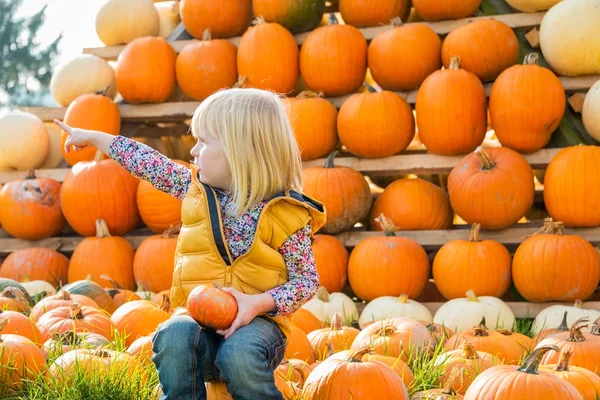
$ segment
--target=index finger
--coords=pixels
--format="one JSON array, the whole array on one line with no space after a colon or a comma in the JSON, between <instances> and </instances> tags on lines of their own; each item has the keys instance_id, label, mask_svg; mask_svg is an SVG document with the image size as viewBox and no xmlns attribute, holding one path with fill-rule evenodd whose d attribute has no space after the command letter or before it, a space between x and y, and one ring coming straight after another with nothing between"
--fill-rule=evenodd
<instances>
[{"instance_id":1,"label":"index finger","mask_svg":"<svg viewBox=\"0 0 600 400\"><path fill-rule=\"evenodd\" d=\"M58 126L69 134L72 134L72 129L71 127L56 119L54 119L54 123L58 125Z\"/></svg>"}]
</instances>

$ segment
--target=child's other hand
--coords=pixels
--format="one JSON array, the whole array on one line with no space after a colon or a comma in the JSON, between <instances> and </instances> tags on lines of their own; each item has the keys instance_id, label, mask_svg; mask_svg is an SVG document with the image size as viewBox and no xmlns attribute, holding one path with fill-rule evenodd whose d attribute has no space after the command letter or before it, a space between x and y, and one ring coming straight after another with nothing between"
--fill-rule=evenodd
<instances>
[{"instance_id":1,"label":"child's other hand","mask_svg":"<svg viewBox=\"0 0 600 400\"><path fill-rule=\"evenodd\" d=\"M231 287L224 287L223 290L233 295L237 302L238 306L238 312L232 324L228 329L222 330L218 330L217 333L224 336L226 340L239 328L249 324L255 317L262 313L269 312L275 308L275 303L272 297L269 293L265 293L258 295L250 295L242 293Z\"/></svg>"},{"instance_id":2,"label":"child's other hand","mask_svg":"<svg viewBox=\"0 0 600 400\"><path fill-rule=\"evenodd\" d=\"M81 150L87 147L89 143L91 138L90 131L84 130L85 129L74 128L60 121L55 119L54 122L62 129L66 132L67 136L64 146L65 152L69 154L71 146L77 151Z\"/></svg>"}]
</instances>

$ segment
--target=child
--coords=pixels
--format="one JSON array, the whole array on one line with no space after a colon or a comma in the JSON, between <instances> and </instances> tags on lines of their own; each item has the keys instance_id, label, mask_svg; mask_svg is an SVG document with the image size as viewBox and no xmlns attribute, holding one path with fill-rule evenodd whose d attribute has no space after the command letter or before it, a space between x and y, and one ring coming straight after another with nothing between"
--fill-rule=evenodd
<instances>
[{"instance_id":1,"label":"child","mask_svg":"<svg viewBox=\"0 0 600 400\"><path fill-rule=\"evenodd\" d=\"M72 128L58 121L55 122L67 132L66 151L72 146L77 150L89 144L106 153L134 175L150 182L157 188L182 200L182 226L177 246L171 296L174 307L185 305L189 292L198 284L218 282L238 301L238 313L230 328L222 331L204 329L188 316L174 317L162 324L153 338L153 360L157 367L164 399L206 399L205 381L223 381L235 400L258 400L283 399L275 385L273 372L283 357L290 332L289 316L317 292L318 277L311 247L313 235L326 222L322 204L297 192L301 186L301 165L298 148L280 98L273 93L254 89L231 89L217 92L202 102L192 117L191 131L198 142L191 151L194 161L191 171L148 147L133 140L100 132Z\"/></svg>"}]
</instances>

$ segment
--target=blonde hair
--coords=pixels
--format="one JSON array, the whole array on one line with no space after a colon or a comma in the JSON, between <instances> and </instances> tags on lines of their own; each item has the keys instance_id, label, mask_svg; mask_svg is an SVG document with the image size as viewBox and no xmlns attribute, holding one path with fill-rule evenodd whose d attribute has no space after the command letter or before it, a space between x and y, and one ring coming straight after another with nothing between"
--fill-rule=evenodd
<instances>
[{"instance_id":1,"label":"blonde hair","mask_svg":"<svg viewBox=\"0 0 600 400\"><path fill-rule=\"evenodd\" d=\"M259 202L270 198L277 193L292 189L301 191L301 163L299 150L281 98L273 92L255 89L234 88L218 91L204 100L196 110L192 118L191 128L193 136L207 135L219 140L225 158L230 166L232 178L231 190L234 203L240 215Z\"/></svg>"}]
</instances>

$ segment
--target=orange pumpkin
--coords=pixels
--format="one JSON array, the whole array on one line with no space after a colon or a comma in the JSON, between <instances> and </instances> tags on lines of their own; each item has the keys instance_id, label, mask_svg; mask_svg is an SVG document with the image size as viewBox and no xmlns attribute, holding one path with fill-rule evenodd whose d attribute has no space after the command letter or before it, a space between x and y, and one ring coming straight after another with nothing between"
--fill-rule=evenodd
<instances>
[{"instance_id":1,"label":"orange pumpkin","mask_svg":"<svg viewBox=\"0 0 600 400\"><path fill-rule=\"evenodd\" d=\"M11 235L17 238L27 240L40 240L59 234L63 229L66 222L62 213L59 196L61 187L60 183L52 179L44 178L36 178L32 169L24 180L8 181L0 190L0 220L4 229ZM2 276L7 276L3 272Z\"/></svg>"},{"instance_id":2,"label":"orange pumpkin","mask_svg":"<svg viewBox=\"0 0 600 400\"><path fill-rule=\"evenodd\" d=\"M348 252L341 241L332 235L315 235L315 240L312 247L317 271L319 278L320 286L324 286L329 293L342 292L346 285L347 279Z\"/></svg>"},{"instance_id":3,"label":"orange pumpkin","mask_svg":"<svg viewBox=\"0 0 600 400\"><path fill-rule=\"evenodd\" d=\"M75 303L79 303L80 305L95 308L100 308L96 302L90 298L83 295L76 294L72 294L64 288L55 295L48 296L42 299L31 309L30 317L35 323L47 312L56 308L63 307L68 307Z\"/></svg>"},{"instance_id":4,"label":"orange pumpkin","mask_svg":"<svg viewBox=\"0 0 600 400\"><path fill-rule=\"evenodd\" d=\"M304 361L297 359L287 359L285 357L275 371L275 375L277 375L285 381L298 385L301 389L306 378L313 371L313 366L308 364Z\"/></svg>"},{"instance_id":5,"label":"orange pumpkin","mask_svg":"<svg viewBox=\"0 0 600 400\"><path fill-rule=\"evenodd\" d=\"M497 137L501 144L521 153L530 153L545 147L562 120L566 107L565 90L560 81L551 70L538 65L539 56L536 52L526 56L523 65L515 65L502 72L493 85L489 103L491 123Z\"/></svg>"},{"instance_id":6,"label":"orange pumpkin","mask_svg":"<svg viewBox=\"0 0 600 400\"><path fill-rule=\"evenodd\" d=\"M3 325L2 334L13 334L22 336L30 340L38 346L41 346L44 342L42 334L34 321L21 313L16 311L4 310L0 310L0 325L5 321L7 322Z\"/></svg>"},{"instance_id":7,"label":"orange pumpkin","mask_svg":"<svg viewBox=\"0 0 600 400\"><path fill-rule=\"evenodd\" d=\"M462 68L461 61L456 56L446 69L437 71L427 77L418 90L416 101L416 115L419 137L428 150L434 153L444 155L457 155L471 152L483 142L487 127L487 114L485 90L480 80L473 74Z\"/></svg>"},{"instance_id":8,"label":"orange pumpkin","mask_svg":"<svg viewBox=\"0 0 600 400\"><path fill-rule=\"evenodd\" d=\"M101 160L101 153L98 151L98 157L92 162L82 162L72 168L63 182L61 190L61 203L64 214L70 226L78 233L84 236L91 236L96 234L96 220L103 219L113 235L123 235L137 226L139 218L135 197L139 180L130 174L116 162L112 160ZM119 185L114 184L119 181Z\"/></svg>"},{"instance_id":9,"label":"orange pumpkin","mask_svg":"<svg viewBox=\"0 0 600 400\"><path fill-rule=\"evenodd\" d=\"M480 241L479 236L480 224L474 223L471 228L469 240L457 240L451 241L442 246L434 258L433 267L433 276L436 287L446 299L462 298L469 289L481 296L491 296L501 298L508 290L511 284L511 257L509 251L499 242L492 240Z\"/></svg>"},{"instance_id":10,"label":"orange pumpkin","mask_svg":"<svg viewBox=\"0 0 600 400\"><path fill-rule=\"evenodd\" d=\"M431 230L448 229L452 227L453 214L448 196L442 189L431 183L421 179L400 179L387 186L375 202L371 214L371 228L379 231L383 230L379 222L375 220L379 215L383 214L391 220L398 230Z\"/></svg>"},{"instance_id":11,"label":"orange pumpkin","mask_svg":"<svg viewBox=\"0 0 600 400\"><path fill-rule=\"evenodd\" d=\"M356 91L362 84L366 75L367 61L367 41L358 29L350 25L340 25L331 13L330 25L320 27L309 33L302 45L300 52L300 73L307 87L316 92L323 92L327 96L342 96Z\"/></svg>"},{"instance_id":12,"label":"orange pumpkin","mask_svg":"<svg viewBox=\"0 0 600 400\"><path fill-rule=\"evenodd\" d=\"M135 282L133 276L133 266L134 250L127 240L121 237L111 236L105 222L100 219L96 221L97 227L97 233L96 237L90 237L86 238L78 244L73 253L71 259L68 274L68 282L74 282L84 279L89 275L92 275L94 281L104 287L110 286L111 282L101 277L103 275L107 275L111 277L123 288L131 290L135 288ZM95 260L91 264L90 260Z\"/></svg>"},{"instance_id":13,"label":"orange pumpkin","mask_svg":"<svg viewBox=\"0 0 600 400\"><path fill-rule=\"evenodd\" d=\"M299 76L299 54L298 45L293 35L286 29L277 23L268 23L259 17L257 24L247 30L241 38L237 53L237 66L239 75L247 77L247 84L252 87L287 94L294 90Z\"/></svg>"},{"instance_id":14,"label":"orange pumpkin","mask_svg":"<svg viewBox=\"0 0 600 400\"><path fill-rule=\"evenodd\" d=\"M72 295L81 295L89 298L95 302L99 308L110 314L116 309L110 296L101 286L92 280L92 275L88 275L85 279L70 283L62 288L63 291L67 291ZM87 304L81 303L83 305Z\"/></svg>"},{"instance_id":15,"label":"orange pumpkin","mask_svg":"<svg viewBox=\"0 0 600 400\"><path fill-rule=\"evenodd\" d=\"M115 72L118 91L127 102L132 104L147 103L162 103L169 99L175 87L176 79L175 67L176 63L176 51L161 37L148 36L135 39L125 46L119 55Z\"/></svg>"},{"instance_id":16,"label":"orange pumpkin","mask_svg":"<svg viewBox=\"0 0 600 400\"><path fill-rule=\"evenodd\" d=\"M233 0L222 2L216 2L213 0L181 0L179 4L179 12L183 23L187 31L194 37L201 38L206 29L210 29L212 36L216 38L221 38L237 36L241 35L248 27L251 21L252 15L252 9L251 0Z\"/></svg>"},{"instance_id":17,"label":"orange pumpkin","mask_svg":"<svg viewBox=\"0 0 600 400\"><path fill-rule=\"evenodd\" d=\"M447 68L451 65L453 57L460 57L461 68L472 73L484 82L489 82L494 80L506 69L516 64L519 57L519 44L516 34L508 25L500 21L492 19L485 19L472 22L451 31L444 41L442 47L442 58L443 64Z\"/></svg>"},{"instance_id":18,"label":"orange pumpkin","mask_svg":"<svg viewBox=\"0 0 600 400\"><path fill-rule=\"evenodd\" d=\"M563 350L560 354L558 363L554 365L546 365L540 366L539 370L551 373L574 386L583 397L584 400L594 400L598 398L600 391L600 377L591 371L581 367L569 366L569 360L573 354L572 352Z\"/></svg>"},{"instance_id":19,"label":"orange pumpkin","mask_svg":"<svg viewBox=\"0 0 600 400\"><path fill-rule=\"evenodd\" d=\"M133 341L127 348L127 353L136 358L141 364L146 366L153 365L151 357L153 353L152 347L152 343L153 335L138 337L135 341Z\"/></svg>"},{"instance_id":20,"label":"orange pumpkin","mask_svg":"<svg viewBox=\"0 0 600 400\"><path fill-rule=\"evenodd\" d=\"M0 376L2 376L2 383L0 386L0 393L7 393L22 388L23 380L30 379L36 379L39 374L45 369L46 361L40 349L29 339L19 335L9 334L4 334L3 330L8 322L7 318L0 321L0 354Z\"/></svg>"},{"instance_id":21,"label":"orange pumpkin","mask_svg":"<svg viewBox=\"0 0 600 400\"><path fill-rule=\"evenodd\" d=\"M303 170L303 191L308 195L324 203L327 213L327 222L321 229L322 233L334 234L348 229L367 216L372 203L372 198L369 185L361 173L347 167L334 166L334 159L338 151L334 151L326 160L324 167L311 167Z\"/></svg>"},{"instance_id":22,"label":"orange pumpkin","mask_svg":"<svg viewBox=\"0 0 600 400\"><path fill-rule=\"evenodd\" d=\"M232 396L228 392L226 384L224 382L217 381L213 382L205 382L206 391L207 395L207 400L233 400Z\"/></svg>"},{"instance_id":23,"label":"orange pumpkin","mask_svg":"<svg viewBox=\"0 0 600 400\"><path fill-rule=\"evenodd\" d=\"M394 91L405 91L417 89L428 76L441 68L441 50L442 42L439 36L429 27L423 24L415 23L403 26L399 19L394 19L392 29L387 29L377 34L370 43L368 49L368 66L374 80L384 89Z\"/></svg>"},{"instance_id":24,"label":"orange pumpkin","mask_svg":"<svg viewBox=\"0 0 600 400\"><path fill-rule=\"evenodd\" d=\"M111 317L117 330L124 336L126 345L129 346L137 339L151 334L156 331L158 325L170 318L168 311L170 306L170 301L166 297L161 307L148 300L139 300L126 303L117 309Z\"/></svg>"},{"instance_id":25,"label":"orange pumpkin","mask_svg":"<svg viewBox=\"0 0 600 400\"><path fill-rule=\"evenodd\" d=\"M426 252L418 243L411 239L399 237L395 235L393 222L381 214L377 221L384 227L385 236L376 236L367 238L359 242L350 255L348 266L348 276L350 285L356 296L365 301L370 301L383 296L398 296L405 294L414 299L422 293L428 281L430 269L429 260Z\"/></svg>"},{"instance_id":26,"label":"orange pumpkin","mask_svg":"<svg viewBox=\"0 0 600 400\"><path fill-rule=\"evenodd\" d=\"M307 335L311 332L319 329L323 328L323 323L315 316L309 311L303 308L298 308L291 317L291 321L295 326L299 328Z\"/></svg>"},{"instance_id":27,"label":"orange pumpkin","mask_svg":"<svg viewBox=\"0 0 600 400\"><path fill-rule=\"evenodd\" d=\"M408 318L395 318L387 320L376 321L361 331L355 339L350 350L356 350L368 346L377 354L395 357L400 357L401 361L407 362L409 354L413 350L422 350L427 348L432 339L432 337L427 328L419 322Z\"/></svg>"},{"instance_id":28,"label":"orange pumpkin","mask_svg":"<svg viewBox=\"0 0 600 400\"><path fill-rule=\"evenodd\" d=\"M436 358L435 365L443 365L443 372L440 378L440 382L444 387L448 386L460 394L464 394L473 381L480 373L489 368L494 366L494 361L491 354L484 352L478 351L468 342L463 342L461 349L447 352L440 355Z\"/></svg>"},{"instance_id":29,"label":"orange pumpkin","mask_svg":"<svg viewBox=\"0 0 600 400\"><path fill-rule=\"evenodd\" d=\"M113 338L113 332L116 326L107 315L106 313L96 308L81 305L77 303L75 303L68 307L61 307L51 310L46 313L38 320L37 325L42 335L43 341L50 339L54 333L64 333L68 331L96 333L110 340Z\"/></svg>"},{"instance_id":30,"label":"orange pumpkin","mask_svg":"<svg viewBox=\"0 0 600 400\"><path fill-rule=\"evenodd\" d=\"M0 292L0 310L7 310L14 311L22 313L26 313L30 308L30 304L22 291L16 288L12 287L8 287Z\"/></svg>"},{"instance_id":31,"label":"orange pumpkin","mask_svg":"<svg viewBox=\"0 0 600 400\"><path fill-rule=\"evenodd\" d=\"M103 92L96 94L85 94L76 98L68 107L64 117L63 122L71 127L85 129L101 131L113 135L119 135L121 128L121 117L119 107ZM72 146L69 153L65 152L64 145L68 136L66 132L61 130L61 149L63 156L68 163L72 166L82 161L90 161L94 159L97 153L97 148L88 145L84 148L77 151L76 152Z\"/></svg>"},{"instance_id":32,"label":"orange pumpkin","mask_svg":"<svg viewBox=\"0 0 600 400\"><path fill-rule=\"evenodd\" d=\"M376 361L381 362L387 365L395 371L400 377L407 388L410 388L416 378L406 363L402 361L400 357L393 357L381 355L376 353L369 349L369 352L362 356L362 362L371 362ZM353 351L349 350L336 353L335 357L338 358L350 355Z\"/></svg>"},{"instance_id":33,"label":"orange pumpkin","mask_svg":"<svg viewBox=\"0 0 600 400\"><path fill-rule=\"evenodd\" d=\"M290 331L291 333L288 339L288 343L285 352L285 358L290 359L298 359L311 364L315 362L313 351L310 341L304 331L295 325L291 325Z\"/></svg>"},{"instance_id":34,"label":"orange pumpkin","mask_svg":"<svg viewBox=\"0 0 600 400\"><path fill-rule=\"evenodd\" d=\"M211 38L210 29L204 32L203 40L186 46L179 53L176 60L176 76L178 85L186 96L194 100L202 101L219 89L234 87L237 80L236 54L237 50L234 44L227 40Z\"/></svg>"},{"instance_id":35,"label":"orange pumpkin","mask_svg":"<svg viewBox=\"0 0 600 400\"><path fill-rule=\"evenodd\" d=\"M337 122L339 138L350 153L363 158L380 158L390 156L402 152L411 142L415 133L415 122L411 108L405 100L398 95L389 91L377 92L371 87L367 85L369 92L353 94L345 101L340 109Z\"/></svg>"},{"instance_id":36,"label":"orange pumpkin","mask_svg":"<svg viewBox=\"0 0 600 400\"><path fill-rule=\"evenodd\" d=\"M600 171L597 167L600 163L600 146L584 146L580 145L565 148L559 151L550 162L546 170L544 181L544 202L549 215L554 219L562 222L568 227L594 227L600 225L600 195L597 191L600 186Z\"/></svg>"},{"instance_id":37,"label":"orange pumpkin","mask_svg":"<svg viewBox=\"0 0 600 400\"><path fill-rule=\"evenodd\" d=\"M353 26L360 27L378 26L388 24L395 18L399 18L403 21L407 21L411 10L411 4L410 0L339 0L339 10L345 23Z\"/></svg>"},{"instance_id":38,"label":"orange pumpkin","mask_svg":"<svg viewBox=\"0 0 600 400\"><path fill-rule=\"evenodd\" d=\"M288 375L284 375L281 371L277 370L274 375L275 385L282 395L284 399L298 399L301 394L302 389L307 376L303 369L295 365L291 365L289 369ZM289 379L292 373L294 379Z\"/></svg>"},{"instance_id":39,"label":"orange pumpkin","mask_svg":"<svg viewBox=\"0 0 600 400\"><path fill-rule=\"evenodd\" d=\"M323 93L316 93L308 91L303 91L294 98L289 98L285 107L301 154L302 160L311 160L324 157L334 151L338 144L337 125L337 121L338 111L330 102L322 98Z\"/></svg>"},{"instance_id":40,"label":"orange pumpkin","mask_svg":"<svg viewBox=\"0 0 600 400\"><path fill-rule=\"evenodd\" d=\"M140 180L137 190L136 197L136 201L139 213L142 220L154 233L161 234L171 226L179 225L181 222L181 214L182 200L172 196L156 188L149 182L144 180ZM189 167L189 163L183 161L173 160L178 164Z\"/></svg>"},{"instance_id":41,"label":"orange pumpkin","mask_svg":"<svg viewBox=\"0 0 600 400\"><path fill-rule=\"evenodd\" d=\"M328 343L332 346L334 353L349 349L352 343L360 331L357 328L342 326L342 318L340 314L336 313L332 319L330 327L319 329L308 334L307 336L312 346L314 358L317 360L324 360L328 354Z\"/></svg>"},{"instance_id":42,"label":"orange pumpkin","mask_svg":"<svg viewBox=\"0 0 600 400\"><path fill-rule=\"evenodd\" d=\"M412 2L416 11L421 18L426 21L436 21L458 19L468 17L472 15L478 10L481 0L412 0Z\"/></svg>"},{"instance_id":43,"label":"orange pumpkin","mask_svg":"<svg viewBox=\"0 0 600 400\"><path fill-rule=\"evenodd\" d=\"M138 300L142 300L140 296L131 290L123 289L118 282L114 281L110 276L104 274L99 277L102 279L111 282L112 288L105 288L106 292L110 295L113 300L113 303L116 308L118 308L122 305L128 302Z\"/></svg>"},{"instance_id":44,"label":"orange pumpkin","mask_svg":"<svg viewBox=\"0 0 600 400\"><path fill-rule=\"evenodd\" d=\"M534 186L533 173L529 164L521 155L510 149L502 147L498 148L486 148L478 147L475 152L463 158L452 170L448 178L448 190L452 207L457 214L469 224L480 223L483 229L496 230L505 228L519 221L532 206L534 198Z\"/></svg>"},{"instance_id":45,"label":"orange pumpkin","mask_svg":"<svg viewBox=\"0 0 600 400\"><path fill-rule=\"evenodd\" d=\"M211 285L200 285L196 287L189 293L187 301L187 308L189 315L201 325L216 330L221 330L228 329L234 321L238 311L238 307L236 299L229 293L225 291L217 284Z\"/></svg>"},{"instance_id":46,"label":"orange pumpkin","mask_svg":"<svg viewBox=\"0 0 600 400\"><path fill-rule=\"evenodd\" d=\"M55 287L67 281L67 275L69 260L66 256L52 249L32 247L15 251L5 259L0 268L0 275L18 281L23 281L26 277L30 280L42 280L50 283Z\"/></svg>"},{"instance_id":47,"label":"orange pumpkin","mask_svg":"<svg viewBox=\"0 0 600 400\"><path fill-rule=\"evenodd\" d=\"M596 251L590 243L579 236L563 234L563 224L547 218L543 226L538 233L526 239L517 249L514 256L512 267L512 274L515 286L520 294L530 302L559 301L570 302L591 297L600 280L600 260Z\"/></svg>"},{"instance_id":48,"label":"orange pumpkin","mask_svg":"<svg viewBox=\"0 0 600 400\"><path fill-rule=\"evenodd\" d=\"M160 235L155 235L147 238L142 241L135 253L133 263L133 274L138 286L141 284L145 289L155 293L170 289L174 267L175 252L177 244L177 239L179 231L179 226L169 228Z\"/></svg>"}]
</instances>

